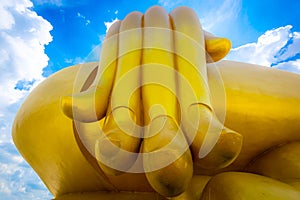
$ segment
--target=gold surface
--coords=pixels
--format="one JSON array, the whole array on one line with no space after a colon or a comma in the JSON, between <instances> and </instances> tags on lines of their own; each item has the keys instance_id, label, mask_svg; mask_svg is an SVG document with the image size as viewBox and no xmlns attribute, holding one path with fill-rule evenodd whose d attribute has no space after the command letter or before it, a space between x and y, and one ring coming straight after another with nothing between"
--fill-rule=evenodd
<instances>
[{"instance_id":1,"label":"gold surface","mask_svg":"<svg viewBox=\"0 0 300 200\"><path fill-rule=\"evenodd\" d=\"M141 13L132 13L123 21L113 25L106 39L100 63L87 63L66 68L52 75L35 88L25 100L17 114L12 129L12 134L14 142L21 154L37 173L57 200L110 198L111 199L164 199L161 195L183 200L202 199L263 199L262 194L268 199L300 199L299 188L299 168L300 116L300 75L262 66L230 61L211 62L219 60L227 54L230 48L230 41L203 32L191 10L185 7L178 8L169 15L160 7L151 7L142 18ZM148 126L134 139L118 130L120 123L126 126L131 123ZM138 41L136 52L133 40L132 34L141 34L141 28L126 36L122 34L118 35L119 30L124 31L139 27L141 19L146 20L141 24L151 29L143 30L143 49ZM120 91L114 94L116 83L141 62L144 66L128 78ZM205 51L179 34L170 35L170 26L205 46ZM122 164L120 170L108 166L109 162ZM118 147L128 151L142 156L132 157L123 152ZM148 84L133 92L131 88L140 86L144 82ZM261 176L248 173L238 173L233 171L245 171L265 175ZM107 163L100 159L102 154L109 158ZM191 29L196 23L198 32ZM109 140L103 139L103 135L109 135ZM143 133L147 138L139 140ZM206 152L200 149L206 145ZM126 98L131 91L133 96ZM113 143L116 149L109 147ZM112 117L111 112L117 114ZM274 166L279 161L280 165Z\"/></svg>"},{"instance_id":2,"label":"gold surface","mask_svg":"<svg viewBox=\"0 0 300 200\"><path fill-rule=\"evenodd\" d=\"M16 116L13 128L13 139L18 149L22 155L38 174L49 189L56 196L67 193L106 190L113 190L114 186L124 190L151 191L147 182L142 175L123 175L119 177L107 177L95 170L77 145L72 128L72 121L63 114L60 109L60 96L72 93L74 79L79 69L90 72L96 67L98 63L89 63L67 68L56 73L37 86L24 102ZM226 125L242 134L244 138L244 144L241 152L236 161L221 171L242 170L253 159L268 149L283 143L300 140L300 124L297 119L300 119L300 94L297 90L300 86L300 79L299 75L275 69L229 61L218 63L217 67L224 82L226 93ZM213 66L208 66L208 75L212 97L217 96L218 88L213 81L217 75ZM215 174L219 171L210 171L195 167L195 174ZM218 113L218 105L214 105L217 113ZM113 187L109 182L113 183Z\"/></svg>"}]
</instances>

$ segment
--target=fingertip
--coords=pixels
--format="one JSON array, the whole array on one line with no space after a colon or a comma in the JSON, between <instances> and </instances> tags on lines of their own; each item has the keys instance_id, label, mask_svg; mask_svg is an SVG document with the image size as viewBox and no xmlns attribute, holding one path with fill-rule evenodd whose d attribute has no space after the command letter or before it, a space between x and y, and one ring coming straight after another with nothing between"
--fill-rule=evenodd
<instances>
[{"instance_id":1,"label":"fingertip","mask_svg":"<svg viewBox=\"0 0 300 200\"><path fill-rule=\"evenodd\" d=\"M200 149L199 153L198 157L199 155L200 160L198 159L196 164L206 169L218 169L223 168L228 166L235 161L238 156L239 155L242 148L243 140L243 139L242 135L232 130L225 128L221 133L219 138L216 144L215 145L208 154L207 154L201 150L206 148L205 147Z\"/></svg>"},{"instance_id":2,"label":"fingertip","mask_svg":"<svg viewBox=\"0 0 300 200\"><path fill-rule=\"evenodd\" d=\"M144 17L144 26L147 27L156 27L165 28L169 28L169 17L167 11L162 7L158 6L154 6L152 7L151 7L145 12Z\"/></svg>"},{"instance_id":3,"label":"fingertip","mask_svg":"<svg viewBox=\"0 0 300 200\"><path fill-rule=\"evenodd\" d=\"M225 38L214 37L212 38L205 38L205 47L207 52L209 56L207 59L208 62L216 62L220 60L226 56L229 52L231 49L231 42L229 39Z\"/></svg>"},{"instance_id":4,"label":"fingertip","mask_svg":"<svg viewBox=\"0 0 300 200\"><path fill-rule=\"evenodd\" d=\"M134 113L130 108L126 107L116 107L107 115L104 123L103 132L103 137L97 140L95 147L96 156L98 164L103 171L107 174L116 176L124 173L129 171L136 161L138 155L140 144L140 137L139 130L134 125L136 121L136 117Z\"/></svg>"},{"instance_id":5,"label":"fingertip","mask_svg":"<svg viewBox=\"0 0 300 200\"><path fill-rule=\"evenodd\" d=\"M166 10L161 6L155 5L153 6L152 6L146 10L145 14L148 14L150 12L166 12Z\"/></svg>"},{"instance_id":6,"label":"fingertip","mask_svg":"<svg viewBox=\"0 0 300 200\"><path fill-rule=\"evenodd\" d=\"M115 21L109 28L106 34L106 38L109 38L116 34L118 34L119 30L119 29L121 25L122 20L117 20L119 21Z\"/></svg>"},{"instance_id":7,"label":"fingertip","mask_svg":"<svg viewBox=\"0 0 300 200\"><path fill-rule=\"evenodd\" d=\"M120 26L120 31L128 30L132 29L141 28L142 24L142 20L143 14L141 12L135 11L130 13L129 13L122 22Z\"/></svg>"},{"instance_id":8,"label":"fingertip","mask_svg":"<svg viewBox=\"0 0 300 200\"><path fill-rule=\"evenodd\" d=\"M144 160L144 165L147 169L147 167L154 168L161 165L163 161L168 160L176 158L174 162L157 170L151 170L146 171L146 175L147 179L154 190L165 197L174 197L179 195L185 191L189 185L193 175L193 166L191 154L189 149L181 155L178 156L177 152L172 150L163 150L155 153L156 155L151 156L147 156L145 162ZM161 154L161 156L156 156L157 154ZM146 166L145 165L150 165Z\"/></svg>"},{"instance_id":9,"label":"fingertip","mask_svg":"<svg viewBox=\"0 0 300 200\"><path fill-rule=\"evenodd\" d=\"M183 133L179 128L174 119L166 116L159 116L150 122L149 132L143 142L143 160L144 168L148 181L155 191L166 197L174 197L179 195L186 190L191 180L193 172L193 163L191 153Z\"/></svg>"},{"instance_id":10,"label":"fingertip","mask_svg":"<svg viewBox=\"0 0 300 200\"><path fill-rule=\"evenodd\" d=\"M180 13L184 14L187 13L187 12L192 14L196 14L194 10L191 8L187 6L179 6L175 8L170 12L171 15L176 13Z\"/></svg>"}]
</instances>

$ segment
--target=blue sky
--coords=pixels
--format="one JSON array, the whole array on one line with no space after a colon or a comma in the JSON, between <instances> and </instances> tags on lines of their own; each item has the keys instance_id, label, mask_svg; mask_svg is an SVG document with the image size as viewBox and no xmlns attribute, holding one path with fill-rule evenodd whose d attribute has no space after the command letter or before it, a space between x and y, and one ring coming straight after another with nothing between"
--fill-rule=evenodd
<instances>
[{"instance_id":1,"label":"blue sky","mask_svg":"<svg viewBox=\"0 0 300 200\"><path fill-rule=\"evenodd\" d=\"M0 7L0 132L0 197L4 199L51 199L52 197L37 176L22 158L13 145L10 132L13 119L17 110L30 91L40 82L53 73L68 66L83 62L98 60L102 42L108 25L116 19L122 19L130 12L137 10L143 12L152 5L162 5L168 12L180 5L190 6L196 11L203 26L207 30L217 35L227 37L232 41L233 47L226 59L235 60L263 65L267 67L272 67L294 72L300 74L300 1L284 0L267 0L253 1L231 0L142 0L112 0L103 2L96 0L81 0L77 1L69 0L0 0Z\"/></svg>"}]
</instances>

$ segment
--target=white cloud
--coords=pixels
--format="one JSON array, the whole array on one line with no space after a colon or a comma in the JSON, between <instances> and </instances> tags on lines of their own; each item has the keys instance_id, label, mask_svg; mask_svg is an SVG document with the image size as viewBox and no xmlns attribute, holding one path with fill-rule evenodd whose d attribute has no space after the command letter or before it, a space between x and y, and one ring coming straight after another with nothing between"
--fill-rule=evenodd
<instances>
[{"instance_id":1,"label":"white cloud","mask_svg":"<svg viewBox=\"0 0 300 200\"><path fill-rule=\"evenodd\" d=\"M29 0L3 0L1 6L1 10L9 14L11 23L0 27L0 68L1 72L0 77L0 86L1 90L0 97L0 110L1 110L12 104L17 102L25 95L26 91L17 90L15 87L18 81L39 81L43 79L42 75L42 69L48 64L48 58L44 51L44 46L48 44L53 39L49 32L52 28L51 24L31 10L32 4ZM6 20L1 18L1 21ZM3 25L4 23L0 22Z\"/></svg>"},{"instance_id":2,"label":"white cloud","mask_svg":"<svg viewBox=\"0 0 300 200\"><path fill-rule=\"evenodd\" d=\"M0 4L0 28L3 29L9 29L14 25L15 21L13 17L10 12L8 12L4 6L5 6L4 4Z\"/></svg>"},{"instance_id":3,"label":"white cloud","mask_svg":"<svg viewBox=\"0 0 300 200\"><path fill-rule=\"evenodd\" d=\"M44 51L47 44L53 40L50 32L52 28L51 24L32 10L33 3L28 0L1 0L0 7L0 100L0 192L0 197L6 199L50 199L48 191L30 167L24 162L15 149L11 137L11 128L13 119L18 108L22 101L32 88L45 78L42 75L43 69L48 63L48 58Z\"/></svg>"},{"instance_id":4,"label":"white cloud","mask_svg":"<svg viewBox=\"0 0 300 200\"><path fill-rule=\"evenodd\" d=\"M300 74L300 59L296 59L298 60L283 62L278 64L274 66L274 67L279 69L288 71Z\"/></svg>"},{"instance_id":5,"label":"white cloud","mask_svg":"<svg viewBox=\"0 0 300 200\"><path fill-rule=\"evenodd\" d=\"M23 159L18 153L12 143L5 143L0 145L0 192L1 198L6 199L22 199L26 200L37 199L43 200L52 198L50 193L45 189L45 187L31 168Z\"/></svg>"},{"instance_id":6,"label":"white cloud","mask_svg":"<svg viewBox=\"0 0 300 200\"><path fill-rule=\"evenodd\" d=\"M77 57L73 58L67 58L64 60L65 62L66 63L74 65L76 64L80 64L86 62L85 59L84 59L80 57Z\"/></svg>"},{"instance_id":7,"label":"white cloud","mask_svg":"<svg viewBox=\"0 0 300 200\"><path fill-rule=\"evenodd\" d=\"M118 17L117 19L116 17L115 19L109 22L104 22L104 24L106 27L106 34L107 32L111 26L113 24L117 21L119 21Z\"/></svg>"},{"instance_id":8,"label":"white cloud","mask_svg":"<svg viewBox=\"0 0 300 200\"><path fill-rule=\"evenodd\" d=\"M278 60L285 60L291 57L293 57L300 53L300 32L290 32L289 39L290 37L290 41L288 41L288 44L282 49L281 50L276 57L277 57Z\"/></svg>"},{"instance_id":9,"label":"white cloud","mask_svg":"<svg viewBox=\"0 0 300 200\"><path fill-rule=\"evenodd\" d=\"M51 5L62 6L63 4L63 0L33 0L36 4L41 5L46 4Z\"/></svg>"},{"instance_id":10,"label":"white cloud","mask_svg":"<svg viewBox=\"0 0 300 200\"><path fill-rule=\"evenodd\" d=\"M266 31L265 33L258 38L257 42L253 43L249 43L236 48L233 48L230 53L226 58L229 59L244 62L256 64L270 67L274 67L298 73L300 73L299 65L300 60L295 57L300 54L300 48L299 50L300 42L300 32L292 32L292 25L286 25L288 26L281 27L271 30Z\"/></svg>"}]
</instances>

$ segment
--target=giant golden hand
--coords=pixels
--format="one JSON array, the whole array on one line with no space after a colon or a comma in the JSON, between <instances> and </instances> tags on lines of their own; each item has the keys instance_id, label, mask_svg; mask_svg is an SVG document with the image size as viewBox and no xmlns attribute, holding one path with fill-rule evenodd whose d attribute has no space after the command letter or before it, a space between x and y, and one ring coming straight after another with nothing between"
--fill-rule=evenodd
<instances>
[{"instance_id":1,"label":"giant golden hand","mask_svg":"<svg viewBox=\"0 0 300 200\"><path fill-rule=\"evenodd\" d=\"M196 15L190 8L181 7L174 10L168 15L161 7L152 7L144 15L137 12L130 13L125 19L114 24L110 29L103 45L99 66L95 63L90 63L65 69L48 78L31 93L20 109L16 117L13 129L14 140L21 153L37 172L52 193L59 199L93 198L154 199L177 196L176 199L199 199L204 188L201 199L218 199L223 198L238 199L240 194L246 199L259 199L261 193L266 194L267 198L298 199L300 194L296 189L300 176L299 157L300 123L300 94L297 89L300 83L299 75L263 67L229 61L207 64L222 59L230 50L230 43L227 39L215 37L203 31ZM221 171L238 171L259 173L288 183L294 186L253 174ZM278 161L283 163L274 169L272 165ZM79 192L99 192L86 194L68 194ZM244 181L248 184L240 186L238 181ZM290 166L286 173L282 173L282 169ZM115 191L111 195L100 191ZM275 146L286 144L271 151ZM258 184L264 188L257 190ZM131 194L123 191L136 191ZM268 150L269 154L261 154ZM208 183L210 176L214 176Z\"/></svg>"},{"instance_id":2,"label":"giant golden hand","mask_svg":"<svg viewBox=\"0 0 300 200\"><path fill-rule=\"evenodd\" d=\"M116 175L122 172L145 172L149 182L156 191L165 196L176 196L186 189L192 176L193 170L192 158L189 147L190 142L194 162L198 165L207 168L217 168L226 166L231 163L238 154L242 145L242 137L234 131L224 128L213 113L207 81L206 60L204 35L197 16L191 9L184 7L176 9L168 15L162 7L152 7L144 15L136 12L130 14L121 22L115 24L108 33L107 44L104 45L97 76L89 88L78 94L62 99L62 106L65 113L71 118L82 123L76 123L79 135L89 135L98 131L98 138L92 139L90 144L84 144L97 159L102 170L107 174ZM231 43L225 39L214 39L222 49L218 48L219 54L226 55ZM103 133L96 128L92 131L88 122L100 120L106 111L106 118L103 127ZM220 135L219 141L206 158L200 154L204 151L211 151L205 147L204 138L208 135L208 144L212 147ZM209 51L213 51L212 39L207 38ZM109 103L102 99L108 99L111 93L111 99ZM212 60L221 58L215 54ZM138 158L141 153L142 163ZM200 147L205 150L200 152ZM144 138L141 142L140 138Z\"/></svg>"}]
</instances>

